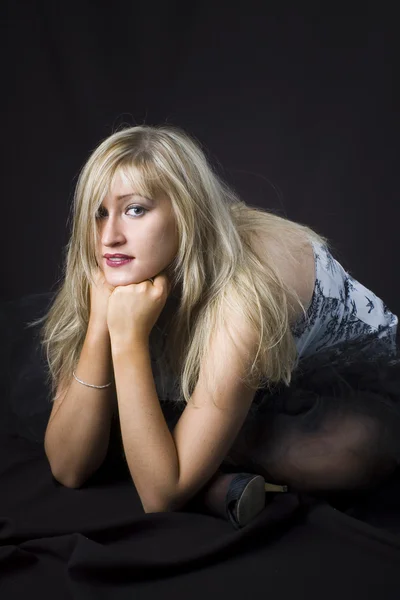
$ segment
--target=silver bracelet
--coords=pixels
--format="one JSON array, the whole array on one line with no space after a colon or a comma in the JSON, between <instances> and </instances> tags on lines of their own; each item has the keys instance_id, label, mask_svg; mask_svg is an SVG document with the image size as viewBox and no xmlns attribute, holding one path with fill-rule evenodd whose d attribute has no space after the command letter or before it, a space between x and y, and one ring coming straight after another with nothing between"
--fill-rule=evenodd
<instances>
[{"instance_id":1,"label":"silver bracelet","mask_svg":"<svg viewBox=\"0 0 400 600\"><path fill-rule=\"evenodd\" d=\"M76 376L74 371L73 370L73 375L76 380L80 383L86 386L99 389L106 388L110 386L112 382L110 382L107 384L99 386L91 384L89 384L81 380ZM149 278L149 280L153 283L154 283L154 279L153 278Z\"/></svg>"},{"instance_id":2,"label":"silver bracelet","mask_svg":"<svg viewBox=\"0 0 400 600\"><path fill-rule=\"evenodd\" d=\"M112 382L109 383L105 385L99 385L101 386L86 383L78 378L77 377L75 374L74 370L73 373L73 375L76 380L80 383L86 386L100 389L101 388L105 388L110 386Z\"/></svg>"}]
</instances>

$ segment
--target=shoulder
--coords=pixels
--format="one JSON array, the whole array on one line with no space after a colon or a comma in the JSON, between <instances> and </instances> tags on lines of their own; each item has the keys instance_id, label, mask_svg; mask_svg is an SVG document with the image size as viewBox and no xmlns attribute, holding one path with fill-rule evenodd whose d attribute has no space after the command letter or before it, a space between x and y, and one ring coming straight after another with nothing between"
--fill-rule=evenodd
<instances>
[{"instance_id":1,"label":"shoulder","mask_svg":"<svg viewBox=\"0 0 400 600\"><path fill-rule=\"evenodd\" d=\"M299 232L299 236L288 243L288 244L278 238L262 237L258 235L253 238L252 248L257 254L261 262L265 261L265 264L273 264L288 287L296 292L306 309L311 302L314 290L316 277L315 268L315 257L311 241L306 233ZM295 322L303 313L297 302L292 303L288 297L291 323Z\"/></svg>"}]
</instances>

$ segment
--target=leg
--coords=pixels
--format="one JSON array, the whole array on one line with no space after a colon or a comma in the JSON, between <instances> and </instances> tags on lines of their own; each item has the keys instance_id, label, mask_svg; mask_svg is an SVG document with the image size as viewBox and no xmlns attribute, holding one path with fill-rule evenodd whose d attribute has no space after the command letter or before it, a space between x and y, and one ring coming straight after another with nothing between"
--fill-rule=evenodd
<instances>
[{"instance_id":1,"label":"leg","mask_svg":"<svg viewBox=\"0 0 400 600\"><path fill-rule=\"evenodd\" d=\"M305 428L302 416L290 414L263 414L245 423L221 467L198 495L200 506L212 513L226 518L226 498L230 484L238 473L259 474L269 483L289 486L289 491L301 491L315 493L373 488L395 471L398 463L390 438L397 435L398 424L390 431L387 416L361 414L348 407L336 412L326 407L326 402L323 408L324 413L316 426L315 411L312 418L314 424Z\"/></svg>"},{"instance_id":2,"label":"leg","mask_svg":"<svg viewBox=\"0 0 400 600\"><path fill-rule=\"evenodd\" d=\"M219 468L216 473L198 494L198 499L204 509L209 513L218 516L222 518L226 518L226 499L230 483L233 480L237 473L225 473Z\"/></svg>"},{"instance_id":3,"label":"leg","mask_svg":"<svg viewBox=\"0 0 400 600\"><path fill-rule=\"evenodd\" d=\"M278 451L275 458L268 465L268 469L276 477L281 477L288 481L292 488L300 491L315 492L366 489L372 489L396 469L397 462L394 458L374 452L379 440L379 427L373 419L363 416L348 415L347 417L333 420L326 424L326 430L312 435L296 433L291 435L282 446L281 456Z\"/></svg>"},{"instance_id":4,"label":"leg","mask_svg":"<svg viewBox=\"0 0 400 600\"><path fill-rule=\"evenodd\" d=\"M252 439L249 429L245 438L244 433L235 443L232 453L237 461L244 462L247 450L248 463L269 482L289 485L292 490L309 492L364 489L372 488L394 471L397 465L397 460L390 451L390 442L386 450L386 429L384 424L370 416L353 413L349 411L345 414L326 414L321 424L316 431L310 432L301 429L295 418L287 419L287 415L280 415L269 422L265 419L263 425Z\"/></svg>"},{"instance_id":5,"label":"leg","mask_svg":"<svg viewBox=\"0 0 400 600\"><path fill-rule=\"evenodd\" d=\"M265 482L262 476L244 472L225 473L219 469L204 488L198 493L196 499L198 512L204 512L229 520L235 529L239 529L245 526L258 514L265 508Z\"/></svg>"}]
</instances>

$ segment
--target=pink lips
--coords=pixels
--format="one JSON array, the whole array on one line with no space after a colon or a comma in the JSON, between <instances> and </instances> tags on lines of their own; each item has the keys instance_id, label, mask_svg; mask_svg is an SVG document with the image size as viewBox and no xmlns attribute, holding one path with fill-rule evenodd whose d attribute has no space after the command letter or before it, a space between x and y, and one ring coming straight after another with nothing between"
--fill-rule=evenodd
<instances>
[{"instance_id":1,"label":"pink lips","mask_svg":"<svg viewBox=\"0 0 400 600\"><path fill-rule=\"evenodd\" d=\"M120 258L117 260L111 260L107 258L106 259L106 264L111 267L117 267L125 265L129 263L133 260L133 258L123 259L125 258Z\"/></svg>"}]
</instances>

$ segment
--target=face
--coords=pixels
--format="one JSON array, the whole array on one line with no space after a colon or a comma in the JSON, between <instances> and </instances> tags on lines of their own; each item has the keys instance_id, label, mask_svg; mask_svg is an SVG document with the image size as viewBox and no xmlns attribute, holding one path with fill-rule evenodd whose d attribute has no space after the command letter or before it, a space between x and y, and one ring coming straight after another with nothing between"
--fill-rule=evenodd
<instances>
[{"instance_id":1,"label":"face","mask_svg":"<svg viewBox=\"0 0 400 600\"><path fill-rule=\"evenodd\" d=\"M98 263L105 276L106 282L115 287L121 285L128 285L132 283L139 283L149 278L153 278L165 269L174 259L178 250L178 233L170 199L163 194L151 199L138 195L123 175L119 173L110 192L104 199L98 213L97 225L99 233L99 246L97 256ZM108 265L104 255L117 253L127 255L133 259L122 265L114 267Z\"/></svg>"}]
</instances>

